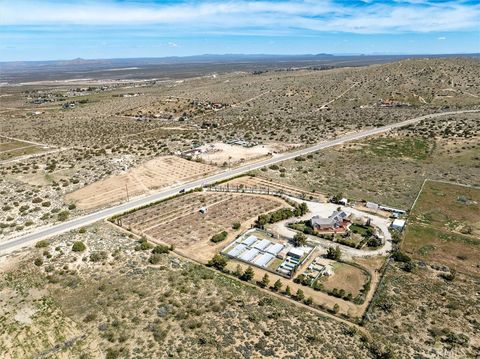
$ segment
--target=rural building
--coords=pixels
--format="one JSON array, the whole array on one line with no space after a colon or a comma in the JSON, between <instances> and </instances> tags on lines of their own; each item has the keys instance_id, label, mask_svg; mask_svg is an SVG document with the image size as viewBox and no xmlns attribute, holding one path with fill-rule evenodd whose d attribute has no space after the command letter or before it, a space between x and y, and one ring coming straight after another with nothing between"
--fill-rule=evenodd
<instances>
[{"instance_id":1,"label":"rural building","mask_svg":"<svg viewBox=\"0 0 480 359\"><path fill-rule=\"evenodd\" d=\"M348 200L347 198L343 198L339 200L338 203L344 205L344 206L348 205Z\"/></svg>"},{"instance_id":2,"label":"rural building","mask_svg":"<svg viewBox=\"0 0 480 359\"><path fill-rule=\"evenodd\" d=\"M370 202L366 202L366 205L364 205L368 208L372 209L377 210L379 209L379 205L376 203Z\"/></svg>"},{"instance_id":3,"label":"rural building","mask_svg":"<svg viewBox=\"0 0 480 359\"><path fill-rule=\"evenodd\" d=\"M392 212L390 213L395 213L401 215L406 214L406 211L404 210L399 209L391 207L380 205L379 208L385 211Z\"/></svg>"},{"instance_id":4,"label":"rural building","mask_svg":"<svg viewBox=\"0 0 480 359\"><path fill-rule=\"evenodd\" d=\"M304 250L303 250L299 248L291 248L287 254L287 256L292 257L298 259L302 258L304 254Z\"/></svg>"},{"instance_id":5,"label":"rural building","mask_svg":"<svg viewBox=\"0 0 480 359\"><path fill-rule=\"evenodd\" d=\"M348 215L343 211L334 211L328 218L324 218L317 215L311 218L310 223L313 229L316 230L334 229L342 226L347 219Z\"/></svg>"},{"instance_id":6,"label":"rural building","mask_svg":"<svg viewBox=\"0 0 480 359\"><path fill-rule=\"evenodd\" d=\"M402 231L405 226L406 221L401 219L396 219L392 222L391 227L391 228L399 231Z\"/></svg>"}]
</instances>

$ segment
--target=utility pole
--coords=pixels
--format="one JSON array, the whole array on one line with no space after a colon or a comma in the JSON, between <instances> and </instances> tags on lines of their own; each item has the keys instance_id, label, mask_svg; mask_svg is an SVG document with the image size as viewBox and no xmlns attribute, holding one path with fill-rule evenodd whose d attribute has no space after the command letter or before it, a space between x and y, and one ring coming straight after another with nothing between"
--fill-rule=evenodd
<instances>
[{"instance_id":1,"label":"utility pole","mask_svg":"<svg viewBox=\"0 0 480 359\"><path fill-rule=\"evenodd\" d=\"M126 193L127 199L127 203L129 201L129 197L127 183L125 183Z\"/></svg>"}]
</instances>

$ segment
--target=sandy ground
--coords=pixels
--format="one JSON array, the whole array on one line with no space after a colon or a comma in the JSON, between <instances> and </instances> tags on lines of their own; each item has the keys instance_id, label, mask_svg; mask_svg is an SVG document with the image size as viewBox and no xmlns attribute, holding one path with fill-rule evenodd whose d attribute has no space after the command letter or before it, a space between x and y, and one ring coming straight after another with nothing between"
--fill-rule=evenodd
<instances>
[{"instance_id":1,"label":"sandy ground","mask_svg":"<svg viewBox=\"0 0 480 359\"><path fill-rule=\"evenodd\" d=\"M130 198L150 191L151 190L169 186L192 180L216 171L215 167L187 160L174 156L164 156L149 161L133 169L119 175L116 175L94 183L66 195L65 202L73 202L81 209L90 209L102 207L106 205L122 201L127 199L127 191Z\"/></svg>"},{"instance_id":2,"label":"sandy ground","mask_svg":"<svg viewBox=\"0 0 480 359\"><path fill-rule=\"evenodd\" d=\"M215 142L217 143L207 144L199 148L205 151L197 156L207 163L222 165L226 163L230 165L241 162L246 162L267 156L286 151L295 147L295 145L273 144L263 144L251 147L245 147L238 145L232 145L221 142Z\"/></svg>"}]
</instances>

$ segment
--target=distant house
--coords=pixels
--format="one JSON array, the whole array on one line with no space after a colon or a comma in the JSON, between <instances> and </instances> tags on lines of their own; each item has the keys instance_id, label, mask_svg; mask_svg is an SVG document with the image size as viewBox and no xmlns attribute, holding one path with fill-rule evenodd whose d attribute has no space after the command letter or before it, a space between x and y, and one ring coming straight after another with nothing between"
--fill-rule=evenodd
<instances>
[{"instance_id":1,"label":"distant house","mask_svg":"<svg viewBox=\"0 0 480 359\"><path fill-rule=\"evenodd\" d=\"M201 207L199 210L199 211L201 214L205 214L207 212L207 208L205 207Z\"/></svg>"},{"instance_id":2,"label":"distant house","mask_svg":"<svg viewBox=\"0 0 480 359\"><path fill-rule=\"evenodd\" d=\"M344 206L348 205L348 200L347 198L343 198L339 200L338 203L344 205Z\"/></svg>"},{"instance_id":3,"label":"distant house","mask_svg":"<svg viewBox=\"0 0 480 359\"><path fill-rule=\"evenodd\" d=\"M310 223L313 229L316 230L335 229L342 226L347 219L348 215L343 211L334 211L328 218L324 218L317 215L311 218Z\"/></svg>"}]
</instances>

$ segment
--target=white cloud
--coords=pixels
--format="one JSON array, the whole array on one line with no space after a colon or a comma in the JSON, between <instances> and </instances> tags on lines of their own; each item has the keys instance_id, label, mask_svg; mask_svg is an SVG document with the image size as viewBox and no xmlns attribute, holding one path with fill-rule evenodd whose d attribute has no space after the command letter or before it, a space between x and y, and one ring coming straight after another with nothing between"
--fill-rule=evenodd
<instances>
[{"instance_id":1,"label":"white cloud","mask_svg":"<svg viewBox=\"0 0 480 359\"><path fill-rule=\"evenodd\" d=\"M178 44L173 42L169 42L168 45L168 46L172 48L176 48L180 46Z\"/></svg>"},{"instance_id":2,"label":"white cloud","mask_svg":"<svg viewBox=\"0 0 480 359\"><path fill-rule=\"evenodd\" d=\"M163 26L170 30L181 28L187 31L202 31L254 33L260 31L275 31L279 32L305 30L325 32L379 33L452 31L477 29L480 16L480 5L470 5L462 1L435 2L430 0L400 0L395 4L385 4L367 1L359 8L340 4L330 0L295 0L287 2L266 1L218 1L192 2L165 5L143 4L136 2L121 4L109 1L97 2L90 1L61 3L57 1L19 0L15 1L0 1L0 25L55 25L59 24L136 26L153 24Z\"/></svg>"},{"instance_id":3,"label":"white cloud","mask_svg":"<svg viewBox=\"0 0 480 359\"><path fill-rule=\"evenodd\" d=\"M442 37L444 36L440 37L437 37L437 40L443 41L441 40L446 40L446 37Z\"/></svg>"}]
</instances>

